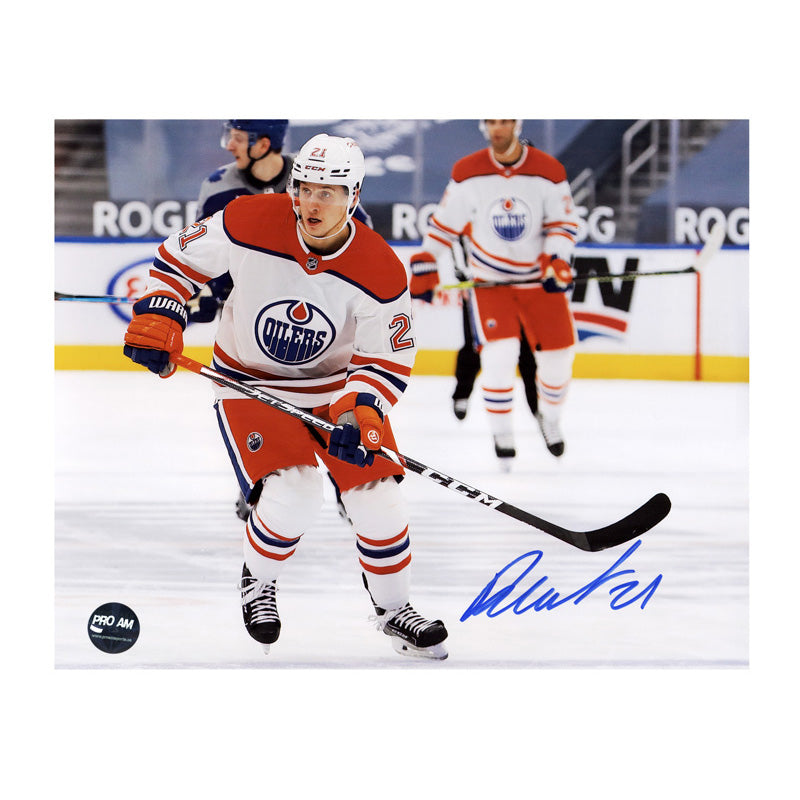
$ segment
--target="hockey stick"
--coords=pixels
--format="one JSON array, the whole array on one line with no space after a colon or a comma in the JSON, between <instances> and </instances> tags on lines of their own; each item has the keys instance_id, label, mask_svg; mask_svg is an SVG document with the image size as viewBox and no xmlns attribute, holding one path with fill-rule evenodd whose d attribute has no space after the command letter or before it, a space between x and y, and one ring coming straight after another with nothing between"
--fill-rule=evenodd
<instances>
[{"instance_id":1,"label":"hockey stick","mask_svg":"<svg viewBox=\"0 0 800 800\"><path fill-rule=\"evenodd\" d=\"M54 295L54 301L94 302L111 304L134 303L139 299L119 296L105 295L92 295L74 294L62 293L55 290Z\"/></svg>"},{"instance_id":2,"label":"hockey stick","mask_svg":"<svg viewBox=\"0 0 800 800\"><path fill-rule=\"evenodd\" d=\"M596 274L576 277L573 282L579 284L595 281L600 283L618 280L633 280L638 278L699 273L703 268L720 250L726 234L725 224L720 220L714 225L704 246L697 254L693 263L686 268L674 270L664 270L648 272L628 272L612 275L600 275ZM436 286L436 291L455 290L464 290L476 288L488 288L512 285L539 285L543 282L540 278L532 280L500 282L502 281L480 281L470 280L452 284Z\"/></svg>"},{"instance_id":3,"label":"hockey stick","mask_svg":"<svg viewBox=\"0 0 800 800\"><path fill-rule=\"evenodd\" d=\"M482 505L503 513L575 547L588 552L594 552L617 546L645 533L666 517L672 504L666 494L658 493L643 505L619 521L593 531L582 532L569 530L532 514L445 474L411 458L384 447L377 451L378 455ZM172 354L171 361L177 365L285 413L314 427L329 432L334 430L337 426L273 396L262 390L226 376L181 354Z\"/></svg>"}]
</instances>

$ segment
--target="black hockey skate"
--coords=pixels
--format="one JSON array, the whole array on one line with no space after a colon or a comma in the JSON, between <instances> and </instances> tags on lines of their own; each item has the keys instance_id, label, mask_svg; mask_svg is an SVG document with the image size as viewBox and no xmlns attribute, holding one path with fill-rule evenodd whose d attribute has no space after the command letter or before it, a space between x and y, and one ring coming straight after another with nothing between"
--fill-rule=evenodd
<instances>
[{"instance_id":1,"label":"black hockey skate","mask_svg":"<svg viewBox=\"0 0 800 800\"><path fill-rule=\"evenodd\" d=\"M453 412L456 418L460 421L465 419L467 414L469 398L453 398Z\"/></svg>"},{"instance_id":2,"label":"black hockey skate","mask_svg":"<svg viewBox=\"0 0 800 800\"><path fill-rule=\"evenodd\" d=\"M269 653L270 647L279 637L281 626L276 603L276 582L266 583L253 577L245 564L242 571L242 577L238 587L241 592L243 620L249 635L263 646L265 653Z\"/></svg>"},{"instance_id":3,"label":"black hockey skate","mask_svg":"<svg viewBox=\"0 0 800 800\"><path fill-rule=\"evenodd\" d=\"M495 452L502 470L506 472L510 471L513 461L516 456L516 452L513 435L511 434L498 434L493 437Z\"/></svg>"},{"instance_id":4,"label":"black hockey skate","mask_svg":"<svg viewBox=\"0 0 800 800\"><path fill-rule=\"evenodd\" d=\"M369 618L376 623L376 628L390 637L394 650L401 655L443 660L449 656L443 643L449 634L441 620L430 621L421 616L408 602L401 608L388 611L376 605L368 586L366 576L362 574L363 580L374 606L375 616Z\"/></svg>"},{"instance_id":5,"label":"black hockey skate","mask_svg":"<svg viewBox=\"0 0 800 800\"><path fill-rule=\"evenodd\" d=\"M549 452L556 457L563 455L565 448L564 440L557 422L547 420L540 413L536 413L536 418L541 432Z\"/></svg>"}]
</instances>

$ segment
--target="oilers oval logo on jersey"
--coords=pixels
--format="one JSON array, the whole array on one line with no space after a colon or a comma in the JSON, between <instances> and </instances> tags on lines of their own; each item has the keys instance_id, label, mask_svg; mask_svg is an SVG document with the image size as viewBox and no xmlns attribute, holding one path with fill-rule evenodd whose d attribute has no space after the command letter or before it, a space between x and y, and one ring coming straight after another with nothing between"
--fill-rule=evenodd
<instances>
[{"instance_id":1,"label":"oilers oval logo on jersey","mask_svg":"<svg viewBox=\"0 0 800 800\"><path fill-rule=\"evenodd\" d=\"M529 208L522 200L512 197L497 199L489 209L489 217L492 230L502 239L506 241L517 241L527 233L531 223L531 216Z\"/></svg>"},{"instance_id":2,"label":"oilers oval logo on jersey","mask_svg":"<svg viewBox=\"0 0 800 800\"><path fill-rule=\"evenodd\" d=\"M335 328L332 322L318 307L307 301L292 299L284 299L272 303L263 308L257 316L255 326L255 335L257 343L264 354L273 361L286 365L302 365L314 360L327 350L331 345L335 336Z\"/></svg>"}]
</instances>

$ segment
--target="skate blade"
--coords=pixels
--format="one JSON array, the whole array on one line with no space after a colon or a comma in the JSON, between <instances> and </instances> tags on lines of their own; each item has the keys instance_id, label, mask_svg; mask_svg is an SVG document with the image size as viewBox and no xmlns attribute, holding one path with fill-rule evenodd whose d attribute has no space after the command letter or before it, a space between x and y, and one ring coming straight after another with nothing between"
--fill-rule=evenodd
<instances>
[{"instance_id":1,"label":"skate blade","mask_svg":"<svg viewBox=\"0 0 800 800\"><path fill-rule=\"evenodd\" d=\"M504 473L508 473L511 471L514 459L501 457L498 460L500 470Z\"/></svg>"},{"instance_id":2,"label":"skate blade","mask_svg":"<svg viewBox=\"0 0 800 800\"><path fill-rule=\"evenodd\" d=\"M397 637L391 636L390 638L394 650L399 654L410 657L438 660L445 660L448 656L448 652L442 643L425 648L418 648Z\"/></svg>"}]
</instances>

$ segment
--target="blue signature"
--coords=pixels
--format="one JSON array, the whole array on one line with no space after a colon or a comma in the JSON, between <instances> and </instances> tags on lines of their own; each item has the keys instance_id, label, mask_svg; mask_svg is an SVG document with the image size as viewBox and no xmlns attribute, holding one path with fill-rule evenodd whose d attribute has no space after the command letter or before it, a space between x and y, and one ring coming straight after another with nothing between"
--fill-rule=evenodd
<instances>
[{"instance_id":1,"label":"blue signature","mask_svg":"<svg viewBox=\"0 0 800 800\"><path fill-rule=\"evenodd\" d=\"M535 594L548 580L548 576L544 576L505 605L500 606L513 595L520 583L539 563L543 557L542 550L534 550L513 560L492 578L461 616L461 621L485 612L488 617L495 617L509 610L519 615L530 611L549 611L571 601L576 605L599 588L635 571L631 569L616 570L642 545L640 540L634 543L615 563L596 578L570 594L563 597L551 587L534 599ZM645 607L660 585L662 578L661 573L641 591L629 597L640 585L639 580L628 580L614 585L607 591L612 597L610 604L611 610L620 610L641 600L641 609ZM517 564L523 564L530 559L530 563L512 582L494 591L499 579Z\"/></svg>"}]
</instances>

